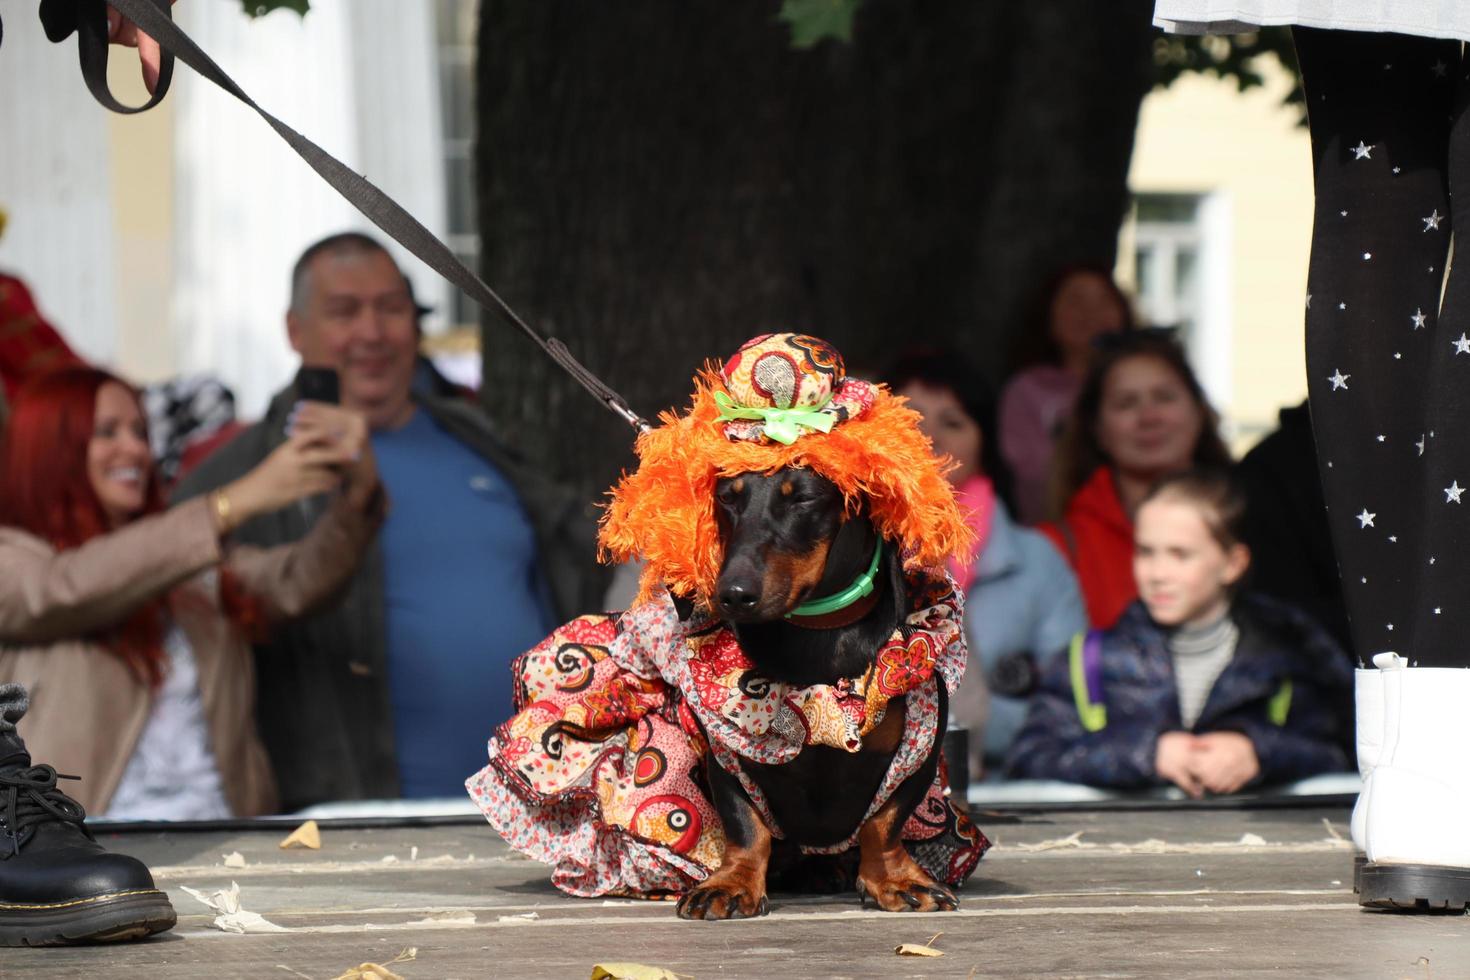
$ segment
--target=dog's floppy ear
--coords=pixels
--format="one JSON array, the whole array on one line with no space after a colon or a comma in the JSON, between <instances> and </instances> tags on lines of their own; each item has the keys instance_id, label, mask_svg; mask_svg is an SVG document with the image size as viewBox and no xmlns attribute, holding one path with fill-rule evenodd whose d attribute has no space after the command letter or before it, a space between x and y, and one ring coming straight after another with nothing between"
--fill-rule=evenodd
<instances>
[{"instance_id":1,"label":"dog's floppy ear","mask_svg":"<svg viewBox=\"0 0 1470 980\"><path fill-rule=\"evenodd\" d=\"M692 615L694 610L694 601L687 597L681 596L676 593L670 593L678 617L681 622L688 621Z\"/></svg>"}]
</instances>

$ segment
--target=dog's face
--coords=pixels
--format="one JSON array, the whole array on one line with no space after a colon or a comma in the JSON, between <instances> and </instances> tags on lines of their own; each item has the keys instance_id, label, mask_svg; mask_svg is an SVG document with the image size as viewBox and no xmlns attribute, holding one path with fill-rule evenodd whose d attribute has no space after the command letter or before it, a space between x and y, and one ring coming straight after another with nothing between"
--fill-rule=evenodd
<instances>
[{"instance_id":1,"label":"dog's face","mask_svg":"<svg viewBox=\"0 0 1470 980\"><path fill-rule=\"evenodd\" d=\"M721 618L734 623L753 623L777 620L811 597L823 575L831 543L843 521L843 496L835 485L813 471L787 467L771 475L747 474L719 480L715 492L717 521L725 549L723 565L717 582L716 599Z\"/></svg>"}]
</instances>

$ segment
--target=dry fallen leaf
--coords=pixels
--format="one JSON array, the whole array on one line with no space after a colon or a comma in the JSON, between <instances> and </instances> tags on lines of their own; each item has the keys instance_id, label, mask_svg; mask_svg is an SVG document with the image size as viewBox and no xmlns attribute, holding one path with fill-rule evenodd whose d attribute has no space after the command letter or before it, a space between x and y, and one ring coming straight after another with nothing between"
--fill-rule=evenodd
<instances>
[{"instance_id":1,"label":"dry fallen leaf","mask_svg":"<svg viewBox=\"0 0 1470 980\"><path fill-rule=\"evenodd\" d=\"M634 963L606 963L594 965L590 980L678 980L678 975L663 968Z\"/></svg>"},{"instance_id":2,"label":"dry fallen leaf","mask_svg":"<svg viewBox=\"0 0 1470 980\"><path fill-rule=\"evenodd\" d=\"M895 954L902 956L941 957L945 953L930 946L910 943L905 943L895 947Z\"/></svg>"},{"instance_id":3,"label":"dry fallen leaf","mask_svg":"<svg viewBox=\"0 0 1470 980\"><path fill-rule=\"evenodd\" d=\"M381 964L366 962L348 970L333 980L405 980L401 976ZM417 947L406 947L397 957L389 961L389 965L416 959L417 953Z\"/></svg>"},{"instance_id":4,"label":"dry fallen leaf","mask_svg":"<svg viewBox=\"0 0 1470 980\"><path fill-rule=\"evenodd\" d=\"M241 852L235 851L224 856L223 863L226 868L237 869L245 868L247 863Z\"/></svg>"},{"instance_id":5,"label":"dry fallen leaf","mask_svg":"<svg viewBox=\"0 0 1470 980\"><path fill-rule=\"evenodd\" d=\"M321 839L318 825L315 820L308 820L297 828L279 844L280 849L301 848L319 850L321 846Z\"/></svg>"}]
</instances>

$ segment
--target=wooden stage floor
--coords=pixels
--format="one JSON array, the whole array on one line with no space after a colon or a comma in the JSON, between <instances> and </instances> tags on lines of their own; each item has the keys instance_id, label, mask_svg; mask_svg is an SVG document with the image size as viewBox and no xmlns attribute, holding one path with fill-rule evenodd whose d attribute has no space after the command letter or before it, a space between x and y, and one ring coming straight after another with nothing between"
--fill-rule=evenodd
<instances>
[{"instance_id":1,"label":"wooden stage floor","mask_svg":"<svg viewBox=\"0 0 1470 980\"><path fill-rule=\"evenodd\" d=\"M551 888L544 867L512 854L483 823L324 827L321 851L279 850L289 824L242 830L140 831L102 835L106 845L146 859L181 914L175 931L142 943L83 948L0 950L2 977L213 978L332 978L365 961L385 963L411 946L417 955L391 967L407 980L415 978L589 978L596 963L635 960L694 978L1127 977L1470 978L1470 917L1363 912L1354 902L1346 808L1319 808L1012 811L978 817L995 845L963 892L959 912L903 915L860 910L855 897L777 896L763 919L721 923L681 923L670 904L570 899ZM210 892L238 881L242 905L288 931L238 936L214 929L211 913L181 886ZM943 958L898 957L894 946L929 941ZM232 851L244 856L242 869L223 866Z\"/></svg>"}]
</instances>

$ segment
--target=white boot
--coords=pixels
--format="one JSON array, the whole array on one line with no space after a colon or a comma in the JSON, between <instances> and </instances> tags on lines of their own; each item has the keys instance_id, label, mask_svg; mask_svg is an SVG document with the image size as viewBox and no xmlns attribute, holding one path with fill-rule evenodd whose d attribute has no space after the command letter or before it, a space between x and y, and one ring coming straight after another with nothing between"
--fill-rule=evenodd
<instances>
[{"instance_id":1,"label":"white boot","mask_svg":"<svg viewBox=\"0 0 1470 980\"><path fill-rule=\"evenodd\" d=\"M1470 764L1465 751L1465 715L1470 709L1470 668L1408 668L1401 657L1375 657L1382 680L1383 736L1377 764L1362 797L1364 811L1363 836L1368 862L1361 875L1360 904L1376 907L1460 910L1470 904Z\"/></svg>"},{"instance_id":2,"label":"white boot","mask_svg":"<svg viewBox=\"0 0 1470 980\"><path fill-rule=\"evenodd\" d=\"M1384 668L1401 659L1395 653L1384 653L1374 657L1375 667L1355 670L1355 722L1357 765L1363 785L1354 808L1350 825L1351 837L1356 850L1365 851L1365 821L1372 773L1378 764L1384 737L1383 724L1383 691L1382 674L1378 666L1381 657Z\"/></svg>"},{"instance_id":3,"label":"white boot","mask_svg":"<svg viewBox=\"0 0 1470 980\"><path fill-rule=\"evenodd\" d=\"M1355 849L1353 876L1354 893L1359 892L1362 866L1366 863L1365 827L1368 801L1372 783L1371 776L1379 761L1384 736L1383 725L1383 685L1380 667L1387 668L1402 659L1392 652L1376 655L1373 667L1355 669L1355 730L1357 765L1363 785L1354 806L1350 823L1351 838Z\"/></svg>"}]
</instances>

